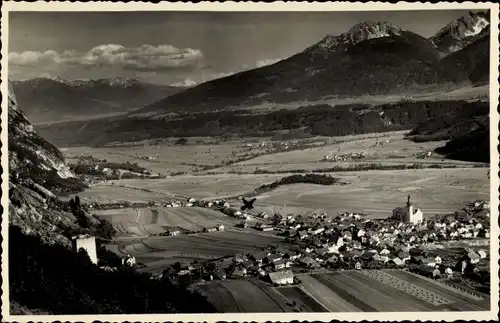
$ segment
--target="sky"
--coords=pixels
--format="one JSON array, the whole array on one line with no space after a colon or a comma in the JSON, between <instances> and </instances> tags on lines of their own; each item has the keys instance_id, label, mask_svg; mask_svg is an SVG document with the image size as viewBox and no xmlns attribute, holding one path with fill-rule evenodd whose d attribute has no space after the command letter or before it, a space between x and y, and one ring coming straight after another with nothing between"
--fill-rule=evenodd
<instances>
[{"instance_id":1,"label":"sky","mask_svg":"<svg viewBox=\"0 0 500 323\"><path fill-rule=\"evenodd\" d=\"M114 77L131 77L150 82L173 85L192 85L245 70L270 64L299 52L318 42L328 34L339 35L358 23L366 21L387 21L425 37L430 37L451 21L466 14L466 10L429 10L425 11L327 12L171 12L164 11L142 12L9 12L9 78L14 79L55 76L70 79L88 79Z\"/></svg>"}]
</instances>

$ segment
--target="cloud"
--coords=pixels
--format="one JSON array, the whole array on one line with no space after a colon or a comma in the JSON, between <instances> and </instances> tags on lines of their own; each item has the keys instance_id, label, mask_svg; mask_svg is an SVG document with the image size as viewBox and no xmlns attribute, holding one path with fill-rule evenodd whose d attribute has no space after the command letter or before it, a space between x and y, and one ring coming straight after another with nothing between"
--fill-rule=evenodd
<instances>
[{"instance_id":1,"label":"cloud","mask_svg":"<svg viewBox=\"0 0 500 323\"><path fill-rule=\"evenodd\" d=\"M118 67L125 70L138 71L156 71L182 69L193 69L201 66L203 59L203 55L201 51L197 49L187 48L182 49L169 45L164 45L154 46L145 44L139 47L126 47L116 44L107 44L94 47L86 52L80 52L73 50L66 50L62 52L51 50L42 52L30 51L9 53L9 65L16 67L35 67L43 65L58 65L79 66L89 69L107 67Z\"/></svg>"},{"instance_id":2,"label":"cloud","mask_svg":"<svg viewBox=\"0 0 500 323\"><path fill-rule=\"evenodd\" d=\"M185 79L171 84L171 86L188 87L190 87L206 82L216 79L225 77L230 76L238 72L222 72L220 73L215 73L202 77L198 79L188 78Z\"/></svg>"},{"instance_id":3,"label":"cloud","mask_svg":"<svg viewBox=\"0 0 500 323\"><path fill-rule=\"evenodd\" d=\"M176 82L171 84L171 86L182 87L189 87L194 86L198 84L198 82L188 78L180 82Z\"/></svg>"},{"instance_id":4,"label":"cloud","mask_svg":"<svg viewBox=\"0 0 500 323\"><path fill-rule=\"evenodd\" d=\"M284 58L278 58L276 59L266 59L258 60L255 65L259 68L264 66L271 65L283 59Z\"/></svg>"}]
</instances>

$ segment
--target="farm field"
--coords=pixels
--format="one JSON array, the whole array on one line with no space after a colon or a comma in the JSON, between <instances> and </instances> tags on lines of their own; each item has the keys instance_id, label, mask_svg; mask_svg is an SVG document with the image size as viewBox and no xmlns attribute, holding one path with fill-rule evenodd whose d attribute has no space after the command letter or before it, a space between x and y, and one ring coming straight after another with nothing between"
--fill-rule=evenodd
<instances>
[{"instance_id":1,"label":"farm field","mask_svg":"<svg viewBox=\"0 0 500 323\"><path fill-rule=\"evenodd\" d=\"M235 312L258 312L262 313L279 312L290 312L291 308L287 303L286 298L277 293L270 287L264 284L247 280L229 280L225 281L214 281L198 286L198 289L208 297L214 304L219 311L228 313Z\"/></svg>"},{"instance_id":2,"label":"farm field","mask_svg":"<svg viewBox=\"0 0 500 323\"><path fill-rule=\"evenodd\" d=\"M110 162L124 163L126 162L137 163L141 166L151 170L155 173L161 173L167 175L173 172L190 172L195 171L202 166L209 166L218 165L227 160L233 160L245 154L242 141L234 141L215 144L165 145L167 144L154 145L150 145L144 142L140 145L120 147L121 146L99 147L68 147L61 149L69 162L76 162L80 157L91 155L96 158ZM258 153L262 149L258 149L253 153ZM152 160L143 159L151 156ZM197 138L191 138L194 142ZM254 141L250 139L246 141Z\"/></svg>"},{"instance_id":3,"label":"farm field","mask_svg":"<svg viewBox=\"0 0 500 323\"><path fill-rule=\"evenodd\" d=\"M309 184L296 184L286 185L262 194L255 205L255 212L265 211L272 214L276 207L287 213L307 212L313 209L322 209L332 214L340 212L361 212L370 214L374 218L383 218L389 216L394 208L405 202L406 196L411 193L415 205L428 215L447 213L460 209L469 201L489 198L489 182L485 168L451 169L426 169L385 171L377 170L354 172L335 172L330 175L350 184L341 186L336 185L328 186ZM108 183L96 185L78 195L84 200L103 202L123 201L140 202L169 200L174 197L217 198L225 198L247 193L263 184L272 182L291 174L249 175L222 174L224 175L182 176L157 180L126 180L114 181L114 186ZM232 200L233 205L239 205L240 201Z\"/></svg>"},{"instance_id":4,"label":"farm field","mask_svg":"<svg viewBox=\"0 0 500 323\"><path fill-rule=\"evenodd\" d=\"M264 308L268 307L274 311L288 311L290 306L295 302L295 311L318 312L384 312L403 311L407 312L424 311L483 311L489 309L489 299L479 300L471 295L463 294L436 281L399 270L392 270L370 271L347 271L327 274L313 275L300 275L301 285L274 288L263 282L259 282L260 289L256 289L257 281L247 280L214 281L198 286L216 306L221 312L238 312L255 311L253 300L265 303ZM282 298L278 297L276 293L281 294ZM252 298L248 293L254 293Z\"/></svg>"},{"instance_id":5,"label":"farm field","mask_svg":"<svg viewBox=\"0 0 500 323\"><path fill-rule=\"evenodd\" d=\"M222 175L217 175L195 176L191 175L177 176L164 179L131 179L110 181L93 186L78 195L84 200L105 203L103 202L126 201L135 202L160 201L171 200L176 198L183 199L189 197L193 197L198 199L213 198L224 198L246 193L265 183L270 183L285 176L281 174L271 175L242 175L224 174Z\"/></svg>"},{"instance_id":6,"label":"farm field","mask_svg":"<svg viewBox=\"0 0 500 323\"><path fill-rule=\"evenodd\" d=\"M137 261L144 263L147 267L143 270L153 272L160 272L165 268L178 261L182 264L188 264L195 260L202 261L241 253L256 252L267 246L272 245L287 244L281 237L266 235L260 235L251 229L244 232L239 231L235 232L230 231L216 232L174 236L170 237L166 236L137 239L117 239L114 244L107 245L107 248L119 254L127 254L136 257Z\"/></svg>"},{"instance_id":7,"label":"farm field","mask_svg":"<svg viewBox=\"0 0 500 323\"><path fill-rule=\"evenodd\" d=\"M205 208L193 207L183 207L181 208L153 208L135 209L131 208L104 210L97 211L96 215L111 222L118 233L125 234L130 234L138 236L146 236L150 234L165 232L169 228L179 228L188 231L201 231L205 228L213 228L218 225L233 226L240 221L214 210Z\"/></svg>"},{"instance_id":8,"label":"farm field","mask_svg":"<svg viewBox=\"0 0 500 323\"><path fill-rule=\"evenodd\" d=\"M288 151L265 155L209 171L230 172L238 172L249 173L258 170L265 170L270 172L294 170L312 170L336 167L346 168L352 165L378 163L385 165L416 164L435 164L465 166L473 165L473 163L460 161L446 160L437 155L433 155L426 159L418 159L416 154L422 154L444 145L445 141L417 143L404 139L405 132L395 132L390 134L375 136L352 136L345 138L340 137L329 140L328 142L339 142L318 147L307 148L302 150ZM323 161L324 157L331 154L335 155L347 155L353 153L363 153L367 156L362 160L342 162Z\"/></svg>"},{"instance_id":9,"label":"farm field","mask_svg":"<svg viewBox=\"0 0 500 323\"><path fill-rule=\"evenodd\" d=\"M277 207L281 207L284 213L302 213L312 209L323 209L332 215L341 212L360 212L367 213L374 218L382 218L390 216L394 208L404 203L407 195L411 193L415 206L424 211L424 216L451 212L461 209L466 201L489 198L489 182L484 169L474 168L465 171L461 169L430 169L386 171L372 171L330 174L350 184L343 186L324 186L308 184L294 184L280 187L274 190L263 194L256 205L259 210L270 211Z\"/></svg>"}]
</instances>

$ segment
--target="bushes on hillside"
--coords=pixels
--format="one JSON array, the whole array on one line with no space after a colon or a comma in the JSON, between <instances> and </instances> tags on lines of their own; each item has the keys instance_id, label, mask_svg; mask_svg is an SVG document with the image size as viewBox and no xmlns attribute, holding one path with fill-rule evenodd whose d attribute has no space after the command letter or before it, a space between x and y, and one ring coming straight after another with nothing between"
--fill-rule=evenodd
<instances>
[{"instance_id":1,"label":"bushes on hillside","mask_svg":"<svg viewBox=\"0 0 500 323\"><path fill-rule=\"evenodd\" d=\"M256 193L260 193L271 190L275 189L280 186L289 184L302 183L315 184L324 185L328 185L339 184L339 180L331 176L322 174L309 174L301 175L297 174L281 178L281 179L274 182L270 184L265 184L258 187L255 191Z\"/></svg>"},{"instance_id":2,"label":"bushes on hillside","mask_svg":"<svg viewBox=\"0 0 500 323\"><path fill-rule=\"evenodd\" d=\"M38 237L24 235L18 227L10 226L9 231L9 271L10 293L11 300L28 308L38 309L55 314L110 314L133 313L173 313L177 312L186 313L215 312L214 307L202 296L174 285L167 280L153 280L149 274L138 273L132 269L120 269L115 272L107 272L92 264L86 255L75 253L59 245L50 246L42 242Z\"/></svg>"}]
</instances>

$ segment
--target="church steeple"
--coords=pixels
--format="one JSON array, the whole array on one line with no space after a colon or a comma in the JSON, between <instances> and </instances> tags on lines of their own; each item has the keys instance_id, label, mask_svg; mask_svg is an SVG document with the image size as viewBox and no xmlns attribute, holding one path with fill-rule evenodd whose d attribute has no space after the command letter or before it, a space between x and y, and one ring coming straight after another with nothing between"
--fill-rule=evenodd
<instances>
[{"instance_id":1,"label":"church steeple","mask_svg":"<svg viewBox=\"0 0 500 323\"><path fill-rule=\"evenodd\" d=\"M412 205L412 203L410 193L407 197L407 207L413 206Z\"/></svg>"}]
</instances>

